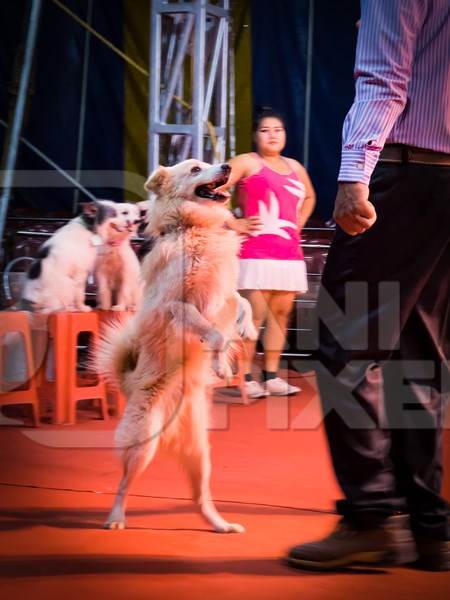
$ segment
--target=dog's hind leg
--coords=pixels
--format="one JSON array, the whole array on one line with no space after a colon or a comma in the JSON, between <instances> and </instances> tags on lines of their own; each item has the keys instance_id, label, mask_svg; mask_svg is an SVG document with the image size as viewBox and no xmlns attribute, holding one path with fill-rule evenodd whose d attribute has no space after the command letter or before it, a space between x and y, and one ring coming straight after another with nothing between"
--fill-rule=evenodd
<instances>
[{"instance_id":1,"label":"dog's hind leg","mask_svg":"<svg viewBox=\"0 0 450 600\"><path fill-rule=\"evenodd\" d=\"M241 533L246 530L241 524L227 522L218 512L211 497L210 486L210 478L211 466L209 453L209 449L197 453L183 459L184 466L190 478L193 491L194 501L199 508L202 515L206 521L210 523L215 531L221 533Z\"/></svg>"},{"instance_id":2,"label":"dog's hind leg","mask_svg":"<svg viewBox=\"0 0 450 600\"><path fill-rule=\"evenodd\" d=\"M159 412L152 410L152 419L151 428L145 428L146 432L142 431L143 436L142 441L138 441L134 444L124 449L122 457L123 467L123 475L119 485L114 504L109 516L104 526L105 529L123 529L126 525L125 512L127 495L132 482L145 470L157 451L162 424L162 418Z\"/></svg>"},{"instance_id":3,"label":"dog's hind leg","mask_svg":"<svg viewBox=\"0 0 450 600\"><path fill-rule=\"evenodd\" d=\"M110 514L104 526L107 529L124 529L126 525L125 513L126 501L129 489L132 483L145 469L153 457L157 449L158 443L153 440L152 441L128 448L124 451L122 459L123 461L123 476L119 485L114 504Z\"/></svg>"},{"instance_id":4,"label":"dog's hind leg","mask_svg":"<svg viewBox=\"0 0 450 600\"><path fill-rule=\"evenodd\" d=\"M211 495L210 486L211 462L206 419L199 418L197 413L197 419L192 420L193 426L189 442L186 446L189 450L189 454L185 453L178 455L190 479L193 492L193 498L202 515L212 526L215 531L221 533L241 533L246 530L241 524L227 522L218 512L215 506ZM196 423L200 427L195 427Z\"/></svg>"}]
</instances>

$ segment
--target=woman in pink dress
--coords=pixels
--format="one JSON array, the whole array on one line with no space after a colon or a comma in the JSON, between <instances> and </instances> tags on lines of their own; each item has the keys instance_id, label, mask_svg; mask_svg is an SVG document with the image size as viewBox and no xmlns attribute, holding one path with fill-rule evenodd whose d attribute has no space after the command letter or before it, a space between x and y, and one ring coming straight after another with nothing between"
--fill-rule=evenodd
<instances>
[{"instance_id":1,"label":"woman in pink dress","mask_svg":"<svg viewBox=\"0 0 450 600\"><path fill-rule=\"evenodd\" d=\"M307 291L307 274L300 243L300 231L315 207L315 192L305 168L296 160L280 155L287 143L283 119L271 109L264 109L256 118L253 124L253 133L256 152L239 155L229 161L232 171L227 187L237 184L238 201L243 217L239 219L231 218L228 226L245 236L240 253L239 291L252 305L254 325L259 329L265 322L263 345L264 349L264 367L262 384L255 380L252 374L252 365L255 352L255 342L248 342L246 349L245 367L247 393L249 397L256 398L271 395L289 395L301 390L277 376L281 353L285 343L287 322L292 309L295 296Z\"/></svg>"}]
</instances>

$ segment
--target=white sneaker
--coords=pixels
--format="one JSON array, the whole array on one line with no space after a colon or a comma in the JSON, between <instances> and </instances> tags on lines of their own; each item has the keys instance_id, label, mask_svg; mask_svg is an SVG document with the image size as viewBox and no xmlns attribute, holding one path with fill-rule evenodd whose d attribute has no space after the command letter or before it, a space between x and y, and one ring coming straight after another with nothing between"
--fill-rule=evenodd
<instances>
[{"instance_id":1,"label":"white sneaker","mask_svg":"<svg viewBox=\"0 0 450 600\"><path fill-rule=\"evenodd\" d=\"M260 398L264 397L268 395L267 391L264 388L259 382L255 380L245 381L244 384L246 393L249 398Z\"/></svg>"},{"instance_id":2,"label":"white sneaker","mask_svg":"<svg viewBox=\"0 0 450 600\"><path fill-rule=\"evenodd\" d=\"M265 382L265 390L268 395L279 396L291 395L300 392L302 388L295 386L289 384L289 383L278 377L276 378L270 379Z\"/></svg>"}]
</instances>

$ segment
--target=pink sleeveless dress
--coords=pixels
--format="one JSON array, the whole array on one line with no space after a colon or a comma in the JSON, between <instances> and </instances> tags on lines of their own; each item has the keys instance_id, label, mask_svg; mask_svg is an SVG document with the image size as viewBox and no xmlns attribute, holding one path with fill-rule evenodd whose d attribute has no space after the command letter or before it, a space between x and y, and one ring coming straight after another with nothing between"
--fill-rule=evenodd
<instances>
[{"instance_id":1,"label":"pink sleeveless dress","mask_svg":"<svg viewBox=\"0 0 450 600\"><path fill-rule=\"evenodd\" d=\"M238 202L244 217L259 216L263 223L259 231L245 238L241 246L240 259L239 289L281 290L286 291L306 292L308 288L306 268L300 243L300 237L297 224L297 211L305 197L305 187L294 170L286 174L281 174L271 169L258 157L262 168L255 174L240 180L238 188Z\"/></svg>"}]
</instances>

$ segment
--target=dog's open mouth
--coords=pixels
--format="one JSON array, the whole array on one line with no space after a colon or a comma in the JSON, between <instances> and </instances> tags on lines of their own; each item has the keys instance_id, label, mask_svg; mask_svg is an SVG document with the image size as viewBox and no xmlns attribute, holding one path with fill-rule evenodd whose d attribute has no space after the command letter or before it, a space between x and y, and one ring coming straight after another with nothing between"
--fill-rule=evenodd
<instances>
[{"instance_id":1,"label":"dog's open mouth","mask_svg":"<svg viewBox=\"0 0 450 600\"><path fill-rule=\"evenodd\" d=\"M228 177L222 177L219 179L217 179L211 183L198 186L195 190L195 193L198 197L215 201L222 202L226 201L230 196L228 192L216 192L215 189L223 185L228 181Z\"/></svg>"}]
</instances>

